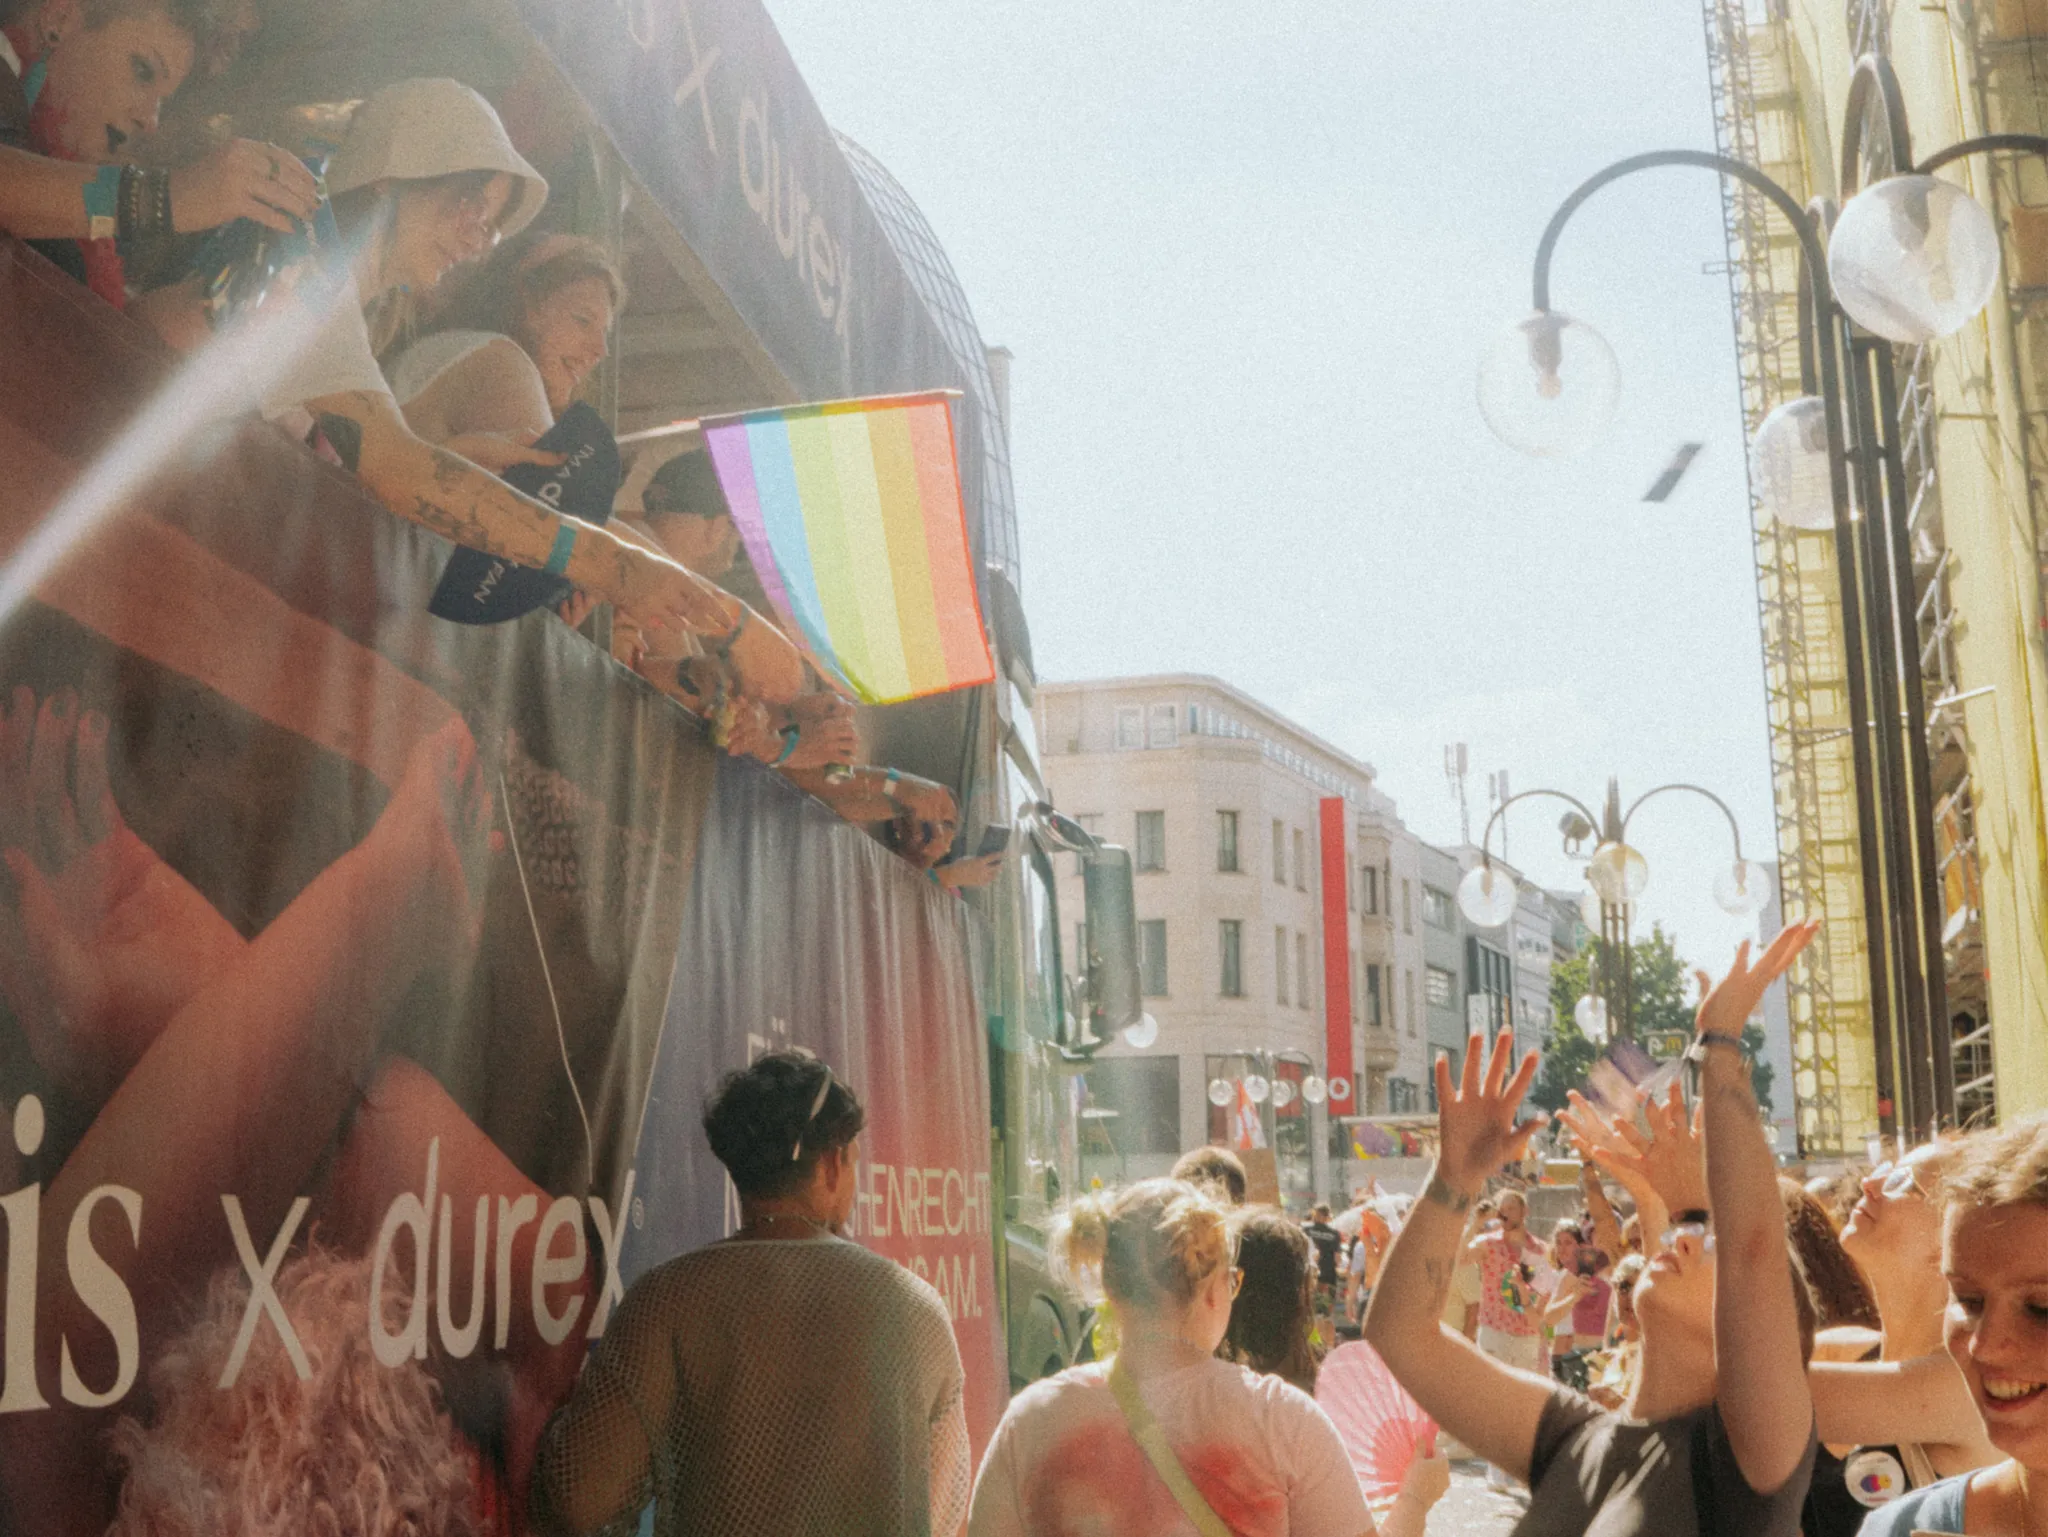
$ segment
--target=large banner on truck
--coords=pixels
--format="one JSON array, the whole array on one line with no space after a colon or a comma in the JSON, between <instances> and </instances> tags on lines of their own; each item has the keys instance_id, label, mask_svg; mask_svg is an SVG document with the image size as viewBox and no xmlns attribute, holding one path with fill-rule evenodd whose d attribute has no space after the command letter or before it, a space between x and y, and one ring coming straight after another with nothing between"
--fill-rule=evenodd
<instances>
[{"instance_id":1,"label":"large banner on truck","mask_svg":"<svg viewBox=\"0 0 2048 1537\"><path fill-rule=\"evenodd\" d=\"M14 577L37 542L58 552L0 612L0 1528L21 1534L235 1530L256 1510L275 1530L520 1532L537 1436L654 1243L720 1237L725 1192L675 1159L702 1152L696 1103L677 1086L733 1060L732 1001L706 979L771 973L805 952L836 957L832 977L778 996L783 1032L825 1050L872 1106L883 1215L863 1218L863 1235L947 1287L966 1340L992 1315L985 1089L957 922L935 890L796 797L720 763L685 716L545 612L487 629L440 622L424 609L450 547L363 500L352 479L266 426L245 424L169 448L124 427L168 380L161 360L37 259L0 240L0 347L51 367L0 369L0 570ZM916 1204L888 1187L918 1173Z\"/></svg>"},{"instance_id":2,"label":"large banner on truck","mask_svg":"<svg viewBox=\"0 0 2048 1537\"><path fill-rule=\"evenodd\" d=\"M651 1078L647 1125L635 1164L645 1188L624 1247L628 1279L675 1253L721 1237L737 1223L729 1183L701 1135L691 1134L696 1114L721 1075L768 1051L796 1048L824 1057L860 1093L867 1109L853 1237L930 1281L949 1306L966 1369L968 1422L977 1457L1000 1417L1007 1381L992 1256L1000 1224L991 1180L986 1035L962 1025L975 1011L963 904L909 873L869 838L774 778L723 762L698 844L667 1027Z\"/></svg>"}]
</instances>

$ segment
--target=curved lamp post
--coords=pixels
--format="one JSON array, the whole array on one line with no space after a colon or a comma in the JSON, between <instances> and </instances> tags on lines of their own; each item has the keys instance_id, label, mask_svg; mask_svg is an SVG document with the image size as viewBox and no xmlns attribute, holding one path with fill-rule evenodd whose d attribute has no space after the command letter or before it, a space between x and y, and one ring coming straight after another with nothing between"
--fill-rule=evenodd
<instances>
[{"instance_id":1,"label":"curved lamp post","mask_svg":"<svg viewBox=\"0 0 2048 1537\"><path fill-rule=\"evenodd\" d=\"M1544 797L1563 801L1572 808L1559 824L1569 852L1597 833L1600 839L1587 865L1588 892L1582 908L1601 941L1598 985L1575 1008L1575 1020L1589 1039L1634 1039L1631 931L1633 912L1649 880L1649 864L1627 838L1634 815L1652 798L1671 793L1690 793L1709 799L1728 820L1733 846L1733 860L1715 876L1714 901L1733 916L1750 916L1761 910L1770 897L1768 872L1743 855L1739 826L1729 806L1714 793L1691 783L1663 784L1641 794L1623 811L1617 781L1610 779L1604 810L1597 818L1583 802L1560 790L1534 789L1511 796L1493 811L1482 835L1480 864L1467 872L1456 891L1463 915L1478 928L1500 927L1512 918L1519 894L1513 877L1492 863L1491 834L1509 807L1525 799Z\"/></svg>"},{"instance_id":2,"label":"curved lamp post","mask_svg":"<svg viewBox=\"0 0 2048 1537\"><path fill-rule=\"evenodd\" d=\"M1999 253L1996 225L1981 204L1931 173L1972 154L2009 150L2048 157L2048 137L2003 133L1970 139L1914 163L1898 80L1882 57L1865 56L1857 65L1847 104L1841 185L1848 202L1836 218L1824 203L1807 208L1754 166L1718 154L1678 149L1632 156L1589 177L1557 209L1539 242L1534 269L1534 313L1510 329L1482 360L1478 381L1479 408L1497 437L1527 454L1558 457L1589 446L1610 422L1621 392L1614 352L1591 327L1551 307L1550 266L1557 239L1575 211L1599 189L1634 172L1671 166L1701 167L1756 190L1782 214L1799 241L1802 397L1778 406L1760 425L1749 452L1753 488L1763 515L1794 529L1832 532L1840 590L1880 1122L1887 1135L1903 1126L1915 1140L1954 1120L1952 1065L1947 1052L1942 923L1909 533L1911 499L1902 466L1892 342L1917 345L1954 333L1981 311L1996 289Z\"/></svg>"}]
</instances>

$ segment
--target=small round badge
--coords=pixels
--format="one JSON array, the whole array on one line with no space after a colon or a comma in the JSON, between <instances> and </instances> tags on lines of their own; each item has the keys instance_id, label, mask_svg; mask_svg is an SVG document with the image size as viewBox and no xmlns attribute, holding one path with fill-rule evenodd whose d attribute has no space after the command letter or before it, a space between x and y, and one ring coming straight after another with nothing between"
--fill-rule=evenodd
<instances>
[{"instance_id":1,"label":"small round badge","mask_svg":"<svg viewBox=\"0 0 2048 1537\"><path fill-rule=\"evenodd\" d=\"M1844 1464L1844 1479L1849 1492L1858 1503L1867 1508L1875 1508L1888 1504L1906 1492L1908 1484L1904 1469L1899 1460L1889 1451L1866 1448L1853 1453Z\"/></svg>"}]
</instances>

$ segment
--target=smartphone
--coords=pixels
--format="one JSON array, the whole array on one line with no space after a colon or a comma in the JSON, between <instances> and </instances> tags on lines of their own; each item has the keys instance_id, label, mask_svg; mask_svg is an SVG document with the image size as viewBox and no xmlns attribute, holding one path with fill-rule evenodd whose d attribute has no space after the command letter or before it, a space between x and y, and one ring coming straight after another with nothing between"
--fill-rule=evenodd
<instances>
[{"instance_id":1,"label":"smartphone","mask_svg":"<svg viewBox=\"0 0 2048 1537\"><path fill-rule=\"evenodd\" d=\"M981 841L973 856L978 858L1007 853L1013 830L1008 824L991 823L984 828Z\"/></svg>"}]
</instances>

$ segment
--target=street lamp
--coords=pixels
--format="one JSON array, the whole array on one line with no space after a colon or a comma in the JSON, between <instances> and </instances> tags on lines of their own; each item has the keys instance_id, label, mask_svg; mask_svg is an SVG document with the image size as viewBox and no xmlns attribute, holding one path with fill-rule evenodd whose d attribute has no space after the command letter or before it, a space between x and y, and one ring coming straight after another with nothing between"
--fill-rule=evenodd
<instances>
[{"instance_id":1,"label":"street lamp","mask_svg":"<svg viewBox=\"0 0 2048 1537\"><path fill-rule=\"evenodd\" d=\"M1800 347L1803 395L1767 415L1749 449L1752 486L1760 514L1789 528L1833 532L1840 596L1880 1123L1887 1135L1898 1129L1894 1091L1903 1086L1906 1131L1916 1140L1954 1119L1953 1065L1948 1052L1940 893L1909 530L1913 490L1903 472L1892 342L1919 344L1953 333L1981 311L1996 289L1999 248L1995 222L1979 203L1931 173L1968 155L2001 150L2048 156L2048 137L2002 133L1972 138L1915 163L1898 82L1883 57L1859 59L1848 93L1840 179L1847 206L1802 208L1785 189L1752 165L1718 154L1680 149L1632 156L1589 177L1557 208L1539 243L1533 272L1534 314L1513 326L1481 361L1479 390L1482 413L1498 437L1523 452L1554 457L1587 447L1611 414L1612 350L1585 323L1552 309L1548 270L1562 228L1593 192L1634 172L1673 165L1705 168L1757 191L1786 218L1801 250Z\"/></svg>"},{"instance_id":2,"label":"street lamp","mask_svg":"<svg viewBox=\"0 0 2048 1537\"><path fill-rule=\"evenodd\" d=\"M1598 987L1575 1006L1574 1018L1589 1040L1634 1038L1631 929L1635 906L1650 882L1649 862L1628 841L1629 824L1644 804L1662 794L1682 792L1706 797L1725 815L1731 831L1733 858L1717 872L1712 890L1717 905L1735 917L1754 916L1770 896L1768 872L1743 854L1738 823L1723 799L1695 784L1675 783L1658 786L1641 795L1623 811L1617 780L1610 779L1604 809L1598 818L1580 801L1562 791L1535 788L1510 797L1494 810L1481 837L1481 861L1461 880L1456 897L1462 913L1477 928L1497 928L1511 919L1517 902L1517 886L1508 871L1492 864L1491 834L1511 804L1540 796L1564 801L1572 808L1560 824L1568 853L1597 832L1600 840L1587 865L1588 892L1581 909L1601 941Z\"/></svg>"}]
</instances>

